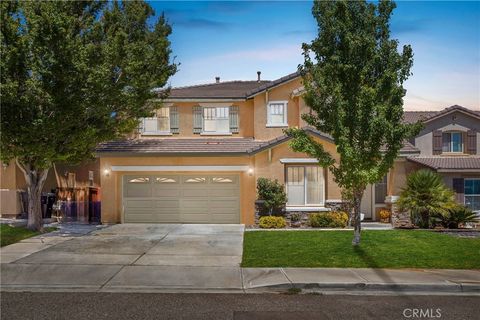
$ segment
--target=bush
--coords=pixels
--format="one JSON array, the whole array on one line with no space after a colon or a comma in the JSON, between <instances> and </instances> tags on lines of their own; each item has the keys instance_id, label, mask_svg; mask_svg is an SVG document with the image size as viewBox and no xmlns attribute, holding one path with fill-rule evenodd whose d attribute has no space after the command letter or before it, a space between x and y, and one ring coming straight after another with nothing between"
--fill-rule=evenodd
<instances>
[{"instance_id":1,"label":"bush","mask_svg":"<svg viewBox=\"0 0 480 320\"><path fill-rule=\"evenodd\" d=\"M340 228L346 228L348 221L348 214L340 211L341 212L313 213L309 215L309 222L311 227L317 227Z\"/></svg>"},{"instance_id":2,"label":"bush","mask_svg":"<svg viewBox=\"0 0 480 320\"><path fill-rule=\"evenodd\" d=\"M290 221L295 222L296 222L300 221L302 217L300 213L294 213L290 214Z\"/></svg>"},{"instance_id":3,"label":"bush","mask_svg":"<svg viewBox=\"0 0 480 320\"><path fill-rule=\"evenodd\" d=\"M272 180L265 178L259 178L257 181L257 192L258 200L262 200L263 204L264 210L259 210L260 215L284 215L283 209L287 201L287 196L283 185L276 180Z\"/></svg>"},{"instance_id":4,"label":"bush","mask_svg":"<svg viewBox=\"0 0 480 320\"><path fill-rule=\"evenodd\" d=\"M471 211L470 209L463 206L458 206L449 209L445 212L440 213L435 216L437 220L443 227L453 229L457 229L460 225L464 225L465 223L472 222L477 220L476 214Z\"/></svg>"},{"instance_id":5,"label":"bush","mask_svg":"<svg viewBox=\"0 0 480 320\"><path fill-rule=\"evenodd\" d=\"M402 191L399 199L397 203L400 210L409 210L413 223L423 228L428 228L433 226L435 218L434 217L440 214L446 214L447 210L456 206L454 199L454 193L444 184L441 176L431 170L422 169L408 175L406 187Z\"/></svg>"},{"instance_id":6,"label":"bush","mask_svg":"<svg viewBox=\"0 0 480 320\"><path fill-rule=\"evenodd\" d=\"M259 227L265 229L275 229L282 228L286 227L286 221L283 217L273 216L263 216L265 217L260 217L259 222Z\"/></svg>"}]
</instances>

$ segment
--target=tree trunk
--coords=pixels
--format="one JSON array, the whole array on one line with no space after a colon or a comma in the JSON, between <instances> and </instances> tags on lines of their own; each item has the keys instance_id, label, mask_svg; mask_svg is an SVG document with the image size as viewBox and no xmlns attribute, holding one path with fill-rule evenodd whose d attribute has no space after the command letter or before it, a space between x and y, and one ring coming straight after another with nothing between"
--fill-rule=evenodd
<instances>
[{"instance_id":1,"label":"tree trunk","mask_svg":"<svg viewBox=\"0 0 480 320\"><path fill-rule=\"evenodd\" d=\"M363 195L364 189L364 188L360 190L362 191L354 191L353 196L353 218L354 232L354 236L352 240L352 246L356 246L360 244L361 226L361 217L360 213L361 201Z\"/></svg>"},{"instance_id":2,"label":"tree trunk","mask_svg":"<svg viewBox=\"0 0 480 320\"><path fill-rule=\"evenodd\" d=\"M26 165L22 164L17 160L17 164L23 173L26 181L28 198L28 213L27 228L34 231L43 231L43 221L41 209L41 194L49 169L37 169L31 164Z\"/></svg>"}]
</instances>

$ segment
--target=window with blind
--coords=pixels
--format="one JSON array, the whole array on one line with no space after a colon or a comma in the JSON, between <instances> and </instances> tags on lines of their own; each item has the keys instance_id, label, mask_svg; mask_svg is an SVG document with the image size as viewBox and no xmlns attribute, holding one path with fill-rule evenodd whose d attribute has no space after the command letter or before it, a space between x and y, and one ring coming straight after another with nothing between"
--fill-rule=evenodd
<instances>
[{"instance_id":1,"label":"window with blind","mask_svg":"<svg viewBox=\"0 0 480 320\"><path fill-rule=\"evenodd\" d=\"M463 152L463 133L461 132L444 132L442 135L442 152Z\"/></svg>"},{"instance_id":2,"label":"window with blind","mask_svg":"<svg viewBox=\"0 0 480 320\"><path fill-rule=\"evenodd\" d=\"M229 107L203 107L203 133L230 133L229 111Z\"/></svg>"},{"instance_id":3,"label":"window with blind","mask_svg":"<svg viewBox=\"0 0 480 320\"><path fill-rule=\"evenodd\" d=\"M288 200L287 205L292 206L320 206L324 204L324 185L323 168L317 165L315 166L296 166L288 166L286 169L286 182L287 196Z\"/></svg>"},{"instance_id":4,"label":"window with blind","mask_svg":"<svg viewBox=\"0 0 480 320\"><path fill-rule=\"evenodd\" d=\"M464 196L465 206L473 210L480 210L480 179L465 179L464 182Z\"/></svg>"},{"instance_id":5,"label":"window with blind","mask_svg":"<svg viewBox=\"0 0 480 320\"><path fill-rule=\"evenodd\" d=\"M385 175L379 182L375 183L375 204L381 204L385 203L385 199L387 195L387 175Z\"/></svg>"},{"instance_id":6,"label":"window with blind","mask_svg":"<svg viewBox=\"0 0 480 320\"><path fill-rule=\"evenodd\" d=\"M287 121L287 101L273 101L268 103L267 110L268 114L267 115L267 126L288 126Z\"/></svg>"},{"instance_id":7,"label":"window with blind","mask_svg":"<svg viewBox=\"0 0 480 320\"><path fill-rule=\"evenodd\" d=\"M170 110L168 107L164 107L157 110L155 117L147 118L143 118L143 127L142 134L165 134L170 133Z\"/></svg>"}]
</instances>

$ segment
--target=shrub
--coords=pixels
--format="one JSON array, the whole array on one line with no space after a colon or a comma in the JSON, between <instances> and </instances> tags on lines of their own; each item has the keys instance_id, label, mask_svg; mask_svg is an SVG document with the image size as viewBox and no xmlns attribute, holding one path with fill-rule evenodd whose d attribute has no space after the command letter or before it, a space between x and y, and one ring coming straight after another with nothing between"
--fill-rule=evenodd
<instances>
[{"instance_id":1,"label":"shrub","mask_svg":"<svg viewBox=\"0 0 480 320\"><path fill-rule=\"evenodd\" d=\"M295 222L297 222L301 220L301 214L299 213L294 213L290 214L290 221Z\"/></svg>"},{"instance_id":2,"label":"shrub","mask_svg":"<svg viewBox=\"0 0 480 320\"><path fill-rule=\"evenodd\" d=\"M287 201L287 196L283 185L276 180L277 179L273 180L265 178L259 178L257 181L257 192L258 200L263 200L263 205L266 210L260 210L260 215L284 215L283 209Z\"/></svg>"},{"instance_id":3,"label":"shrub","mask_svg":"<svg viewBox=\"0 0 480 320\"><path fill-rule=\"evenodd\" d=\"M283 217L273 216L264 216L259 218L259 227L265 229L275 229L282 228L286 227L286 221Z\"/></svg>"},{"instance_id":4,"label":"shrub","mask_svg":"<svg viewBox=\"0 0 480 320\"><path fill-rule=\"evenodd\" d=\"M443 227L453 229L457 229L460 225L464 225L465 223L472 222L477 220L476 214L471 211L470 209L463 206L457 206L449 209L445 212L440 213L435 216L437 220Z\"/></svg>"},{"instance_id":5,"label":"shrub","mask_svg":"<svg viewBox=\"0 0 480 320\"><path fill-rule=\"evenodd\" d=\"M434 217L440 214L445 214L448 209L456 206L453 192L444 184L441 176L430 170L422 169L408 175L406 187L401 192L398 204L400 210L409 210L413 223L423 228L433 227Z\"/></svg>"},{"instance_id":6,"label":"shrub","mask_svg":"<svg viewBox=\"0 0 480 320\"><path fill-rule=\"evenodd\" d=\"M340 211L341 212L313 213L309 215L309 222L311 227L318 227L339 228L343 228L347 226L348 220L348 214Z\"/></svg>"},{"instance_id":7,"label":"shrub","mask_svg":"<svg viewBox=\"0 0 480 320\"><path fill-rule=\"evenodd\" d=\"M388 220L391 216L391 212L389 210L383 209L381 211L380 209L379 216L381 220Z\"/></svg>"}]
</instances>

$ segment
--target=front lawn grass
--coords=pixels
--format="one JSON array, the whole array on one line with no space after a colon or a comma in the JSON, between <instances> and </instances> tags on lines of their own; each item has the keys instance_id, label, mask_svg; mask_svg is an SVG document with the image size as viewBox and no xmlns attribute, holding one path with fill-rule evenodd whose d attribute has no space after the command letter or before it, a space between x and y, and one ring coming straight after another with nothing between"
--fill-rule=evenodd
<instances>
[{"instance_id":1,"label":"front lawn grass","mask_svg":"<svg viewBox=\"0 0 480 320\"><path fill-rule=\"evenodd\" d=\"M5 224L0 224L0 247L1 247L18 242L24 239L32 237L40 234L40 232L35 232L25 228L21 227L13 227L9 225ZM50 227L44 229L44 233L49 232L56 230L56 228Z\"/></svg>"},{"instance_id":2,"label":"front lawn grass","mask_svg":"<svg viewBox=\"0 0 480 320\"><path fill-rule=\"evenodd\" d=\"M480 269L480 238L461 238L435 232L411 230L393 230L381 231L367 230L362 232L360 247L353 247L351 243L354 231L257 231L245 232L242 267L334 267L343 268L347 267L358 268L423 268L452 269Z\"/></svg>"}]
</instances>

